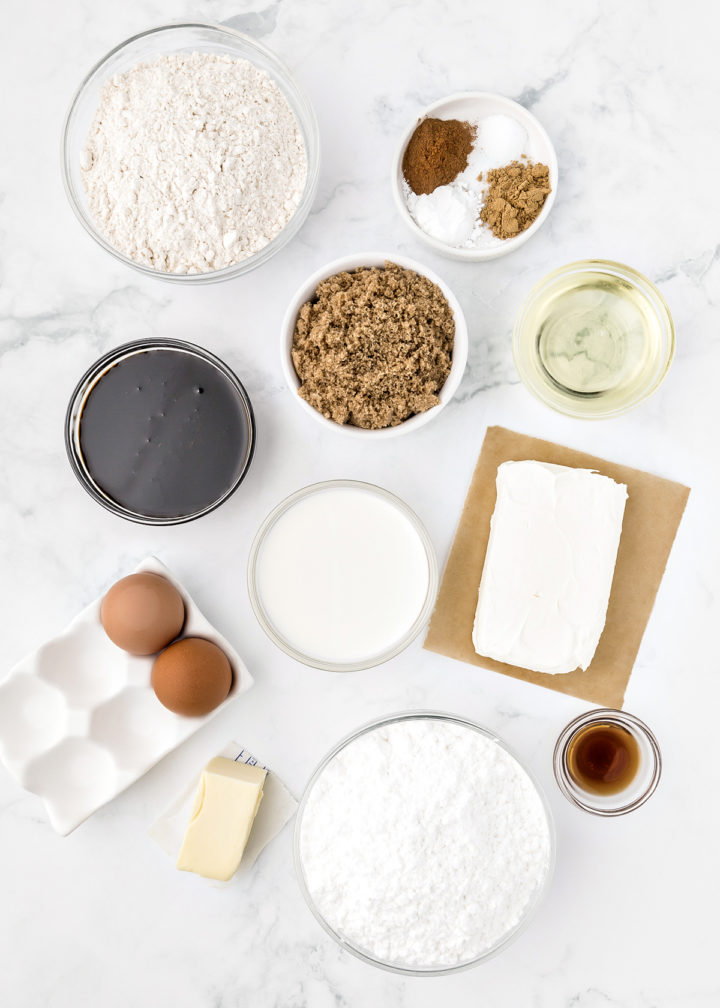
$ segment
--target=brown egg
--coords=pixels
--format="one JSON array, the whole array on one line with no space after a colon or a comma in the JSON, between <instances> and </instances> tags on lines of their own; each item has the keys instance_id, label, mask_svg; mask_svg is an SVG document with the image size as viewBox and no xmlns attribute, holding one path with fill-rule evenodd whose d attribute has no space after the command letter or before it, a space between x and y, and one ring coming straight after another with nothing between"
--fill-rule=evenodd
<instances>
[{"instance_id":1,"label":"brown egg","mask_svg":"<svg viewBox=\"0 0 720 1008\"><path fill-rule=\"evenodd\" d=\"M165 649L156 659L152 671L152 685L158 699L167 708L175 713L188 716L201 716L209 713L222 703L229 693L232 683L232 672L230 664L224 652L214 644L204 639L189 637L175 642Z\"/></svg>"},{"instance_id":2,"label":"brown egg","mask_svg":"<svg viewBox=\"0 0 720 1008\"><path fill-rule=\"evenodd\" d=\"M113 585L106 594L101 603L100 618L104 629L110 640L123 650L138 655L154 654L166 646L181 632L185 617L183 600L177 589L165 578L152 572L142 572L127 576Z\"/></svg>"}]
</instances>

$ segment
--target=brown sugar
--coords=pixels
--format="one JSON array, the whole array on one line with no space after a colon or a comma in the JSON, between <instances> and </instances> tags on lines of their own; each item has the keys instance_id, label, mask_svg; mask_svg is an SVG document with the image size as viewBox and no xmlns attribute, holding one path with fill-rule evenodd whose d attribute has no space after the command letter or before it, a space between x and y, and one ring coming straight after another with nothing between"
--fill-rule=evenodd
<instances>
[{"instance_id":1,"label":"brown sugar","mask_svg":"<svg viewBox=\"0 0 720 1008\"><path fill-rule=\"evenodd\" d=\"M451 370L455 325L452 309L440 289L427 278L387 261L384 268L365 268L333 275L320 283L312 299L300 308L292 343L292 360L301 384L298 394L329 420L368 429L391 427L438 404L439 394Z\"/></svg>"},{"instance_id":2,"label":"brown sugar","mask_svg":"<svg viewBox=\"0 0 720 1008\"><path fill-rule=\"evenodd\" d=\"M415 194L429 194L440 186L449 184L466 168L477 130L466 121L426 118L420 122L409 141L403 157L402 170L406 181Z\"/></svg>"},{"instance_id":3,"label":"brown sugar","mask_svg":"<svg viewBox=\"0 0 720 1008\"><path fill-rule=\"evenodd\" d=\"M514 161L507 165L488 172L489 187L480 218L491 230L495 236L504 239L514 237L532 224L541 212L547 196L551 190L548 165Z\"/></svg>"}]
</instances>

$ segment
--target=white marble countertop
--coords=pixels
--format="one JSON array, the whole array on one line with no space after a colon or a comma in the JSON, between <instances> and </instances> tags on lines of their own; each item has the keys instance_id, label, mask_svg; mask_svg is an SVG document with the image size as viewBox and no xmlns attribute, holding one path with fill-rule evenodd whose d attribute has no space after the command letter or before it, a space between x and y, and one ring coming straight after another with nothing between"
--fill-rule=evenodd
<instances>
[{"instance_id":1,"label":"white marble countertop","mask_svg":"<svg viewBox=\"0 0 720 1008\"><path fill-rule=\"evenodd\" d=\"M217 21L246 10L248 28L285 59L315 103L323 139L322 177L314 211L297 239L267 266L242 280L193 290L143 279L95 246L74 220L61 187L58 153L60 126L74 88L94 60L131 33L198 10L165 0L120 4L12 4L1 39L0 366L2 397L0 532L3 673L142 557L153 551L182 579L202 609L242 653L257 680L254 688L67 839L52 833L38 798L23 792L0 767L0 1004L9 1008L110 1008L171 1005L175 1008L434 1008L438 1003L466 1008L709 1008L720 1003L717 957L717 763L714 743L720 688L714 640L720 565L717 406L720 213L717 30L701 2L491 4L478 2L277 0L258 10L225 0L197 5ZM418 511L444 561L486 426L493 423L532 433L685 482L693 491L628 691L626 707L654 727L664 752L665 774L654 799L632 816L606 821L582 814L563 799L551 778L551 753L558 731L587 704L425 652L419 642L384 667L350 676L301 668L275 649L254 620L245 589L245 563L253 534L272 505L303 484L331 477L365 478L396 492ZM220 892L178 872L145 834L151 822L209 756L235 737L273 767L297 795L322 754L343 734L377 715L421 706L463 713L501 733L533 767L548 793L558 827L558 865L551 892L528 931L500 957L455 977L411 980L376 971L345 954L321 931L304 904L293 874L289 828L264 852L251 876ZM66 461L61 421L75 380L98 355L127 340L152 334L197 341L223 357L244 380L257 412L259 447L247 480L228 504L194 524L161 530L134 526L104 512L81 490ZM454 288L468 316L471 344L469 364L457 398L437 420L411 436L368 446L324 431L294 405L281 379L278 328L287 299L307 274L335 256L371 248L407 253L427 263ZM517 253L486 265L457 264L437 257L413 241L394 211L387 175L398 132L421 107L454 90L478 88L511 95L537 114L557 146L561 176L557 201L546 227ZM673 311L679 336L676 360L661 392L625 418L593 423L565 419L538 405L518 382L509 350L512 321L523 295L549 269L588 255L626 261L658 283Z\"/></svg>"}]
</instances>

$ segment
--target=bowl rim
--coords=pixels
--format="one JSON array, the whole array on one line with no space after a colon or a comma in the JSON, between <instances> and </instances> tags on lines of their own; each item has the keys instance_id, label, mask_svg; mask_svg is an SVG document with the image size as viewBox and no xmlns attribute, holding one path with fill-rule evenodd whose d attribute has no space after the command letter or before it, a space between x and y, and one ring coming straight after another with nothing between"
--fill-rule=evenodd
<instances>
[{"instance_id":1,"label":"bowl rim","mask_svg":"<svg viewBox=\"0 0 720 1008\"><path fill-rule=\"evenodd\" d=\"M419 261L404 255L379 251L368 251L342 256L330 261L310 274L296 289L289 301L281 325L280 337L281 365L286 384L298 406L328 430L332 430L348 437L379 440L405 435L427 424L447 406L457 392L465 372L469 349L469 337L466 317L458 299L451 288L439 275ZM422 275L438 286L451 308L455 323L453 357L450 372L439 394L440 402L423 413L415 414L396 426L373 430L338 423L324 416L298 395L300 382L292 362L291 349L295 326L300 309L312 296L320 282L340 272L352 272L364 268L383 268L387 261Z\"/></svg>"},{"instance_id":2,"label":"bowl rim","mask_svg":"<svg viewBox=\"0 0 720 1008\"><path fill-rule=\"evenodd\" d=\"M317 116L307 94L286 65L274 52L252 37L226 24L210 20L194 19L177 19L156 25L136 33L117 44L94 64L82 79L72 96L62 126L60 142L61 177L68 202L76 218L93 240L116 259L146 276L174 283L202 285L232 279L261 266L295 237L308 217L318 188L320 167L320 137ZM306 149L307 175L302 196L292 216L283 229L265 246L256 253L236 264L202 273L184 274L163 272L135 261L114 247L99 231L79 203L70 180L70 163L69 134L78 106L87 87L115 55L142 39L161 33L187 29L210 30L240 41L263 56L273 67L272 79L287 100L287 91L291 92L301 111L301 117L291 108L301 130Z\"/></svg>"},{"instance_id":3,"label":"bowl rim","mask_svg":"<svg viewBox=\"0 0 720 1008\"><path fill-rule=\"evenodd\" d=\"M487 91L469 90L456 92L435 101L421 110L404 129L392 158L391 175L391 187L394 201L402 219L416 238L441 255L457 261L474 262L490 261L506 255L522 246L542 227L550 213L556 198L559 181L559 170L556 150L546 130L534 114L518 102L499 93ZM504 114L521 121L530 121L541 137L548 150L548 164L552 186L539 215L531 225L518 235L504 240L501 245L483 249L458 248L440 241L424 232L411 216L402 189L401 177L402 173L401 166L406 147L419 122L454 101L469 100L491 100L506 110Z\"/></svg>"},{"instance_id":4,"label":"bowl rim","mask_svg":"<svg viewBox=\"0 0 720 1008\"><path fill-rule=\"evenodd\" d=\"M300 488L279 502L263 520L250 547L247 566L247 587L252 609L261 628L274 644L287 655L305 666L323 671L343 673L361 671L381 665L400 654L418 637L429 618L435 603L439 582L439 572L436 554L430 537L425 526L417 514L404 500L384 488L370 482L348 479L334 479L314 483ZM384 651L367 659L353 662L331 662L304 654L285 639L265 612L257 582L258 559L266 536L278 520L298 502L314 494L337 488L346 488L363 490L392 504L410 523L424 547L428 568L428 585L425 599L414 621L405 634Z\"/></svg>"},{"instance_id":5,"label":"bowl rim","mask_svg":"<svg viewBox=\"0 0 720 1008\"><path fill-rule=\"evenodd\" d=\"M399 711L373 720L348 733L330 749L317 765L307 782L298 805L293 835L293 857L297 881L306 904L317 921L326 932L339 946L365 963L396 974L419 977L449 975L471 969L495 957L526 930L548 893L555 871L557 847L557 837L554 819L547 796L536 777L516 751L494 732L470 718L438 710L421 709ZM385 725L410 720L440 720L472 729L500 746L519 766L526 774L539 798L544 812L548 830L549 852L546 872L518 924L504 935L500 941L475 959L452 966L429 969L402 966L375 958L335 931L326 921L315 904L305 881L300 848L303 817L309 797L318 779L335 756L355 740Z\"/></svg>"},{"instance_id":6,"label":"bowl rim","mask_svg":"<svg viewBox=\"0 0 720 1008\"><path fill-rule=\"evenodd\" d=\"M614 418L627 413L645 401L658 390L667 376L676 353L676 335L674 321L666 300L655 283L637 269L615 260L596 258L574 260L556 268L543 276L531 289L523 300L516 314L511 341L514 364L524 387L538 401L560 414L576 419L595 421ZM566 405L553 401L541 394L542 386L535 382L530 373L521 362L521 345L523 338L523 324L534 301L545 289L564 276L582 270L587 270L619 276L632 284L654 308L663 326L665 340L664 357L662 365L647 388L631 400L619 406L591 413L573 407L574 400L568 396Z\"/></svg>"},{"instance_id":7,"label":"bowl rim","mask_svg":"<svg viewBox=\"0 0 720 1008\"><path fill-rule=\"evenodd\" d=\"M222 359L203 347L181 340L159 337L153 337L130 341L116 347L102 355L87 368L77 383L69 399L64 422L64 441L67 455L72 471L85 491L108 512L137 524L152 526L170 526L184 524L202 517L217 509L232 496L246 477L253 459L257 440L256 422L251 401L243 384L235 373ZM113 366L127 357L154 349L168 349L186 353L204 360L218 369L233 387L245 411L248 425L248 444L241 470L233 483L218 499L199 511L173 518L166 518L143 515L124 507L103 491L93 479L83 460L79 442L79 428L84 405L96 384Z\"/></svg>"},{"instance_id":8,"label":"bowl rim","mask_svg":"<svg viewBox=\"0 0 720 1008\"><path fill-rule=\"evenodd\" d=\"M559 735L553 753L553 768L556 782L561 792L567 800L581 810L602 817L616 817L633 811L645 804L658 787L662 773L662 756L658 741L651 729L638 717L622 710L613 708L595 708L576 717L565 726ZM609 722L624 728L632 734L642 736L647 743L652 759L652 772L647 787L631 801L612 806L604 807L593 801L593 795L584 791L575 784L567 765L567 755L570 744L580 729L597 722ZM622 791L617 797L622 799Z\"/></svg>"}]
</instances>

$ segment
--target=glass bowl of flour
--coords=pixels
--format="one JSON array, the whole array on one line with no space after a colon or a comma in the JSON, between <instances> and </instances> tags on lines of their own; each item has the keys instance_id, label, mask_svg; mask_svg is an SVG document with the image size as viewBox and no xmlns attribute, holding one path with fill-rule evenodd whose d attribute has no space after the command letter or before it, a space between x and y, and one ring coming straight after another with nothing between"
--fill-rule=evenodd
<instances>
[{"instance_id":1,"label":"glass bowl of flour","mask_svg":"<svg viewBox=\"0 0 720 1008\"><path fill-rule=\"evenodd\" d=\"M146 275L181 283L209 283L238 277L268 261L296 235L311 209L319 176L319 133L313 107L282 62L261 44L227 26L202 22L178 22L146 30L117 46L90 70L73 98L62 133L62 165L64 185L73 211L92 238L115 258Z\"/></svg>"},{"instance_id":2,"label":"glass bowl of flour","mask_svg":"<svg viewBox=\"0 0 720 1008\"><path fill-rule=\"evenodd\" d=\"M420 711L395 714L370 723L339 742L318 766L306 787L297 815L294 840L296 872L306 902L319 923L341 947L371 965L398 973L419 976L448 974L476 966L503 950L524 930L549 888L555 860L555 834L550 808L536 781L509 747L490 731L465 718L444 713Z\"/></svg>"}]
</instances>

